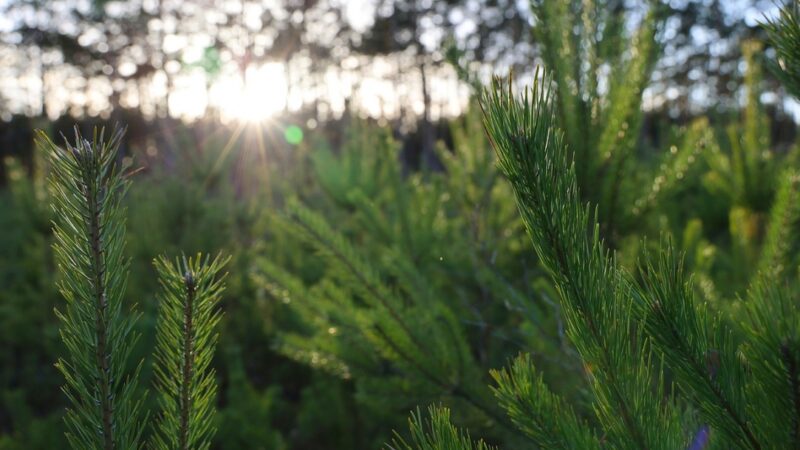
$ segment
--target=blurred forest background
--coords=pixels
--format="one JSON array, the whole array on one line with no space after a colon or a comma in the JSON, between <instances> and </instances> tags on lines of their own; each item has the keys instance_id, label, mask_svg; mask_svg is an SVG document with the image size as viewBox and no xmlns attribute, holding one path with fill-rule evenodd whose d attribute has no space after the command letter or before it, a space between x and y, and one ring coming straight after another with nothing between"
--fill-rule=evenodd
<instances>
[{"instance_id":1,"label":"blurred forest background","mask_svg":"<svg viewBox=\"0 0 800 450\"><path fill-rule=\"evenodd\" d=\"M206 252L232 254L219 347L214 361L220 386L215 449L337 449L378 448L404 429L409 410L438 401L454 405L454 421L480 431L494 442L515 442L493 423L491 408L480 407L490 368L500 367L520 351L531 352L556 383L581 398L574 350L565 341L552 286L539 266L483 131L475 94L495 74L510 75L521 85L531 81L534 65L550 63L541 1L505 0L0 0L0 450L64 448L62 379L52 364L63 351L53 310L64 302L56 290L46 163L33 144L34 129L71 137L74 124L87 134L97 124L126 124L122 163L137 169L127 198L130 270L127 298L144 312L136 358L151 354L157 280L151 262L159 254ZM640 237L670 231L685 252L705 297L723 303L747 282L757 262L781 164L797 161L796 137L800 108L765 67L774 54L759 23L780 9L774 0L604 0L589 14L574 0L561 12L584 24L603 21L591 39L603 64L574 63L576 79L591 72L600 106L624 104L635 112L618 125L637 157L624 184L611 182L612 201L604 197L601 177L581 184L585 198L599 203L604 236L623 261L636 261ZM417 379L411 369L371 348L355 320L338 318L336 308L358 315L364 304L342 306L351 295L337 265L320 255L320 248L292 228L314 229L319 218L361 252L378 280L429 309L446 308L464 339L464 386L484 386L466 394ZM614 56L636 52L632 37L644 28L655 45L629 102L614 96ZM583 46L561 57L583 62ZM152 375L145 363L144 385Z\"/></svg>"}]
</instances>

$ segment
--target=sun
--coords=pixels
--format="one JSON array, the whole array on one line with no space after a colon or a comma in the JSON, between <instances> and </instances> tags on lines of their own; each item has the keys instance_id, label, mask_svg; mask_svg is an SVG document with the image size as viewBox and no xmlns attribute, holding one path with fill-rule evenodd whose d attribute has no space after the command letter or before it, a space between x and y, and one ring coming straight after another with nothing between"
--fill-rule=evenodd
<instances>
[{"instance_id":1,"label":"sun","mask_svg":"<svg viewBox=\"0 0 800 450\"><path fill-rule=\"evenodd\" d=\"M268 63L261 66L248 68L242 81L242 77L231 77L219 83L218 88L218 102L221 114L225 117L247 122L263 122L282 111L286 107L288 86L282 63Z\"/></svg>"}]
</instances>

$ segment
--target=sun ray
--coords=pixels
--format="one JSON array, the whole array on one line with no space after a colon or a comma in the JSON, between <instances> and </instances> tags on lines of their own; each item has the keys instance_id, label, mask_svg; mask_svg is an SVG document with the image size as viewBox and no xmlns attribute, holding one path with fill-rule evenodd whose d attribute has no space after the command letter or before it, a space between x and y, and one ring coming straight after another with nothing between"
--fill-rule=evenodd
<instances>
[{"instance_id":1,"label":"sun ray","mask_svg":"<svg viewBox=\"0 0 800 450\"><path fill-rule=\"evenodd\" d=\"M245 122L239 122L225 145L215 161L204 183L204 187L207 188L214 176L221 167L223 163L233 149L234 145L239 139L246 126Z\"/></svg>"}]
</instances>

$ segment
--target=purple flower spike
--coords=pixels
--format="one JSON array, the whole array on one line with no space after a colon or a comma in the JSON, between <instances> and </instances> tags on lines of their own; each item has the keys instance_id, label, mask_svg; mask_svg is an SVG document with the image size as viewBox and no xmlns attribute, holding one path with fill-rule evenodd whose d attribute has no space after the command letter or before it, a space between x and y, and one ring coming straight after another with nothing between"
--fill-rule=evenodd
<instances>
[{"instance_id":1,"label":"purple flower spike","mask_svg":"<svg viewBox=\"0 0 800 450\"><path fill-rule=\"evenodd\" d=\"M710 432L708 425L703 425L697 432L692 442L688 448L688 450L704 450L707 446L709 442Z\"/></svg>"}]
</instances>

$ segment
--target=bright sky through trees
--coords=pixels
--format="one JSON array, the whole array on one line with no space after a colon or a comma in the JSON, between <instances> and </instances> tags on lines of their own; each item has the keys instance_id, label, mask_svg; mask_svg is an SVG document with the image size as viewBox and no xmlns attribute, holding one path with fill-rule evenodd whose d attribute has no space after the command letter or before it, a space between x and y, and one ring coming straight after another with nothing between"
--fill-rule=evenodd
<instances>
[{"instance_id":1,"label":"bright sky through trees","mask_svg":"<svg viewBox=\"0 0 800 450\"><path fill-rule=\"evenodd\" d=\"M148 117L166 108L171 116L194 120L216 111L222 120L262 121L282 111L298 111L313 105L324 118L341 114L349 105L372 117L399 117L409 113L421 116L425 108L417 57L408 51L396 51L391 54L364 55L347 48L346 42L358 43L361 35L374 25L378 9L390 3L375 0L327 0L317 16L305 10L292 10L291 1L270 1L230 0L202 6L202 2L140 0L131 2L103 1L104 15L121 22L139 20L137 7L155 17L142 19L148 30L136 38L142 40L98 71L87 71L55 49L18 45L22 37L13 31L20 23L78 36L77 43L101 53L113 51L114 29L103 30L99 22L78 23L70 10L91 11L91 0L68 2L56 0L48 4L55 15L38 12L34 3L23 0L0 0L0 33L0 98L6 106L0 113L7 120L14 111L36 116L45 107L50 118L68 112L74 115L107 115L113 92L120 91L119 106L138 109ZM446 19L458 25L449 31L436 24L436 16L419 18L419 41L436 62L427 64L431 118L460 114L467 102L469 91L443 59L440 47L451 31L457 42L467 42L480 32L480 1L468 0L447 10ZM686 94L674 86L664 86L662 80L673 79L668 75L655 79L644 95L644 108L661 108L685 94L695 108L707 108L716 96L707 82L694 82ZM773 16L777 5L760 0L731 0L720 3L726 22L741 22L752 28L762 15ZM321 62L304 37L300 48L286 47L285 54L258 55L259 49L273 50L293 27L299 27L331 51L330 61ZM688 31L694 46L707 46L711 57L738 45L736 41L726 42L698 25ZM504 63L515 51L498 51L503 43L496 44L493 66L479 69L486 80L491 72L502 72ZM685 53L666 51L660 68L667 74L685 65ZM152 73L139 76L141 52L162 53ZM339 44L332 44L335 28L348 27L354 32ZM511 2L526 17L530 17L526 1ZM231 31L230 17L239 18L238 31ZM784 99L786 110L798 111L796 104ZM678 8L688 1L671 0L665 3ZM667 22L665 38L678 29ZM767 92L766 103L783 101ZM339 9L341 16L331 18L330 11Z\"/></svg>"}]
</instances>

